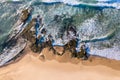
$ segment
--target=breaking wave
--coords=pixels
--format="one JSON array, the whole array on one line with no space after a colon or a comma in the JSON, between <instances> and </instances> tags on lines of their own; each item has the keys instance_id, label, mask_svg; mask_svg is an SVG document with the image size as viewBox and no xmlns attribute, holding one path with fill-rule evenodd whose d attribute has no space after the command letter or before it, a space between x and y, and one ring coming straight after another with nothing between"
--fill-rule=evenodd
<instances>
[{"instance_id":1,"label":"breaking wave","mask_svg":"<svg viewBox=\"0 0 120 80\"><path fill-rule=\"evenodd\" d=\"M32 1L28 0L4 0L1 2L11 2L22 3L26 2L24 3L28 3L28 5L36 4L40 4L41 2L44 3L51 3L49 4L56 3L62 3L67 4L73 6L82 6L80 5L85 6L96 7L109 8L113 8L120 9L120 1L118 0L95 0L91 1L85 0L87 1L83 0L84 1L80 0L82 1L76 0L30 0Z\"/></svg>"}]
</instances>

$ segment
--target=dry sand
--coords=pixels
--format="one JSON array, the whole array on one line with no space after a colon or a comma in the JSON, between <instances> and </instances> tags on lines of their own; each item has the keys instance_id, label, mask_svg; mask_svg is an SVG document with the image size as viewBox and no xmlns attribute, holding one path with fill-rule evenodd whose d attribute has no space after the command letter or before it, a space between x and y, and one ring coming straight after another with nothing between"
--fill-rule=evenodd
<instances>
[{"instance_id":1,"label":"dry sand","mask_svg":"<svg viewBox=\"0 0 120 80\"><path fill-rule=\"evenodd\" d=\"M104 58L94 57L90 57L90 59L86 61L79 60L76 58L69 59L70 55L71 54L65 54L62 56L61 57L53 55L51 51L49 51L46 49L42 52L45 56L46 59L45 60L43 56L41 57L38 55L34 53L33 53L28 49L26 49L25 52L26 53L23 57L23 58L16 62L7 66L0 68L0 80L120 80L120 61L110 60Z\"/></svg>"}]
</instances>

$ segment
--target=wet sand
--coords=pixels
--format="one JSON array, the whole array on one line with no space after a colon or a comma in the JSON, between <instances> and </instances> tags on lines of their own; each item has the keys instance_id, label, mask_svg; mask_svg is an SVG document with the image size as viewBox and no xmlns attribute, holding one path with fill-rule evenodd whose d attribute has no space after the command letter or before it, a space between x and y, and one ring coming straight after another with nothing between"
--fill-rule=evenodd
<instances>
[{"instance_id":1,"label":"wet sand","mask_svg":"<svg viewBox=\"0 0 120 80\"><path fill-rule=\"evenodd\" d=\"M25 49L25 55L18 61L12 64L5 66L1 68L0 69L0 80L120 80L120 61L111 60L103 58L97 57L93 57L93 56L88 59L90 60L85 61L75 58L70 58L70 54L66 52L67 53L62 56L61 57L56 55L56 56L51 52L53 51L48 51L48 49L47 48L42 51L42 54L46 55L44 57L40 55L34 53L28 49Z\"/></svg>"}]
</instances>

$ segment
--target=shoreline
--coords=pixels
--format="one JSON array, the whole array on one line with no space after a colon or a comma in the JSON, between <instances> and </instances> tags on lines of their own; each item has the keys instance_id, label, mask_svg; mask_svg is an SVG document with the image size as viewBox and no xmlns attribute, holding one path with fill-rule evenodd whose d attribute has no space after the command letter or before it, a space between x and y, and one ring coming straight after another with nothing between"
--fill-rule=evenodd
<instances>
[{"instance_id":1,"label":"shoreline","mask_svg":"<svg viewBox=\"0 0 120 80\"><path fill-rule=\"evenodd\" d=\"M64 58L68 55L64 55L61 57L49 53L43 54L45 55L45 59L38 54L37 53L33 53L30 49L31 48L26 47L24 51L23 50L24 54L19 57L16 61L11 63L11 64L4 66L0 68L0 80L34 80L32 79L41 80L62 80L74 80L72 79L81 80L90 80L88 79L95 80L119 80L120 78L120 61L112 60L100 57L92 56L87 60L82 60L75 58L70 58L72 59L66 58ZM46 51L47 53L47 49L45 49L42 53ZM45 54L49 54L48 56Z\"/></svg>"},{"instance_id":2,"label":"shoreline","mask_svg":"<svg viewBox=\"0 0 120 80\"><path fill-rule=\"evenodd\" d=\"M44 56L40 56L42 55L37 53L32 52L28 46L26 46L24 50L20 53L22 55L18 55L20 56L14 60L13 60L9 62L5 65L0 67L1 68L3 68L13 64L19 63L19 61L21 61L26 55L30 55L34 57L39 58L40 61L42 62L55 60L56 61L59 63L67 63L74 64L75 65L83 63L82 64L82 65L87 66L94 66L101 65L111 68L115 70L120 70L119 65L120 67L120 61L119 60L104 58L106 57L96 56L91 55L88 59L89 60L84 60L76 58L70 58L70 54L69 56L69 60L65 59L67 60L63 59L64 58L68 56L65 55L65 57L64 56L63 54L63 56L55 55L52 53L52 54L48 55L47 56L45 60ZM48 50L44 50L43 52L46 51ZM44 54L46 57L46 53ZM50 52L51 53L51 51L48 51ZM47 49L46 47L45 49ZM47 53L48 54L50 53L48 53ZM62 59L64 60L61 60Z\"/></svg>"}]
</instances>

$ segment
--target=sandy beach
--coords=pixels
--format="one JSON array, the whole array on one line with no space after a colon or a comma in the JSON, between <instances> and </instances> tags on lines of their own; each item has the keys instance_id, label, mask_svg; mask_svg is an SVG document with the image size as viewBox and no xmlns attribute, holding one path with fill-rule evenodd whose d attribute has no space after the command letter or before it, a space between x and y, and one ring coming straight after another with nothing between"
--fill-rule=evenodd
<instances>
[{"instance_id":1,"label":"sandy beach","mask_svg":"<svg viewBox=\"0 0 120 80\"><path fill-rule=\"evenodd\" d=\"M65 57L70 55L68 54L66 54L60 57L58 56L53 55L51 52L46 49L45 49L41 52L46 56L44 57L40 57L39 55L32 52L28 49L25 49L25 53L20 60L17 61L12 64L5 66L0 68L0 80L120 80L120 61L111 60L103 58L97 57L90 57L89 60L85 61L75 58L69 59L71 58L67 57L69 58Z\"/></svg>"},{"instance_id":2,"label":"sandy beach","mask_svg":"<svg viewBox=\"0 0 120 80\"><path fill-rule=\"evenodd\" d=\"M0 0L0 80L120 80L120 0Z\"/></svg>"}]
</instances>

